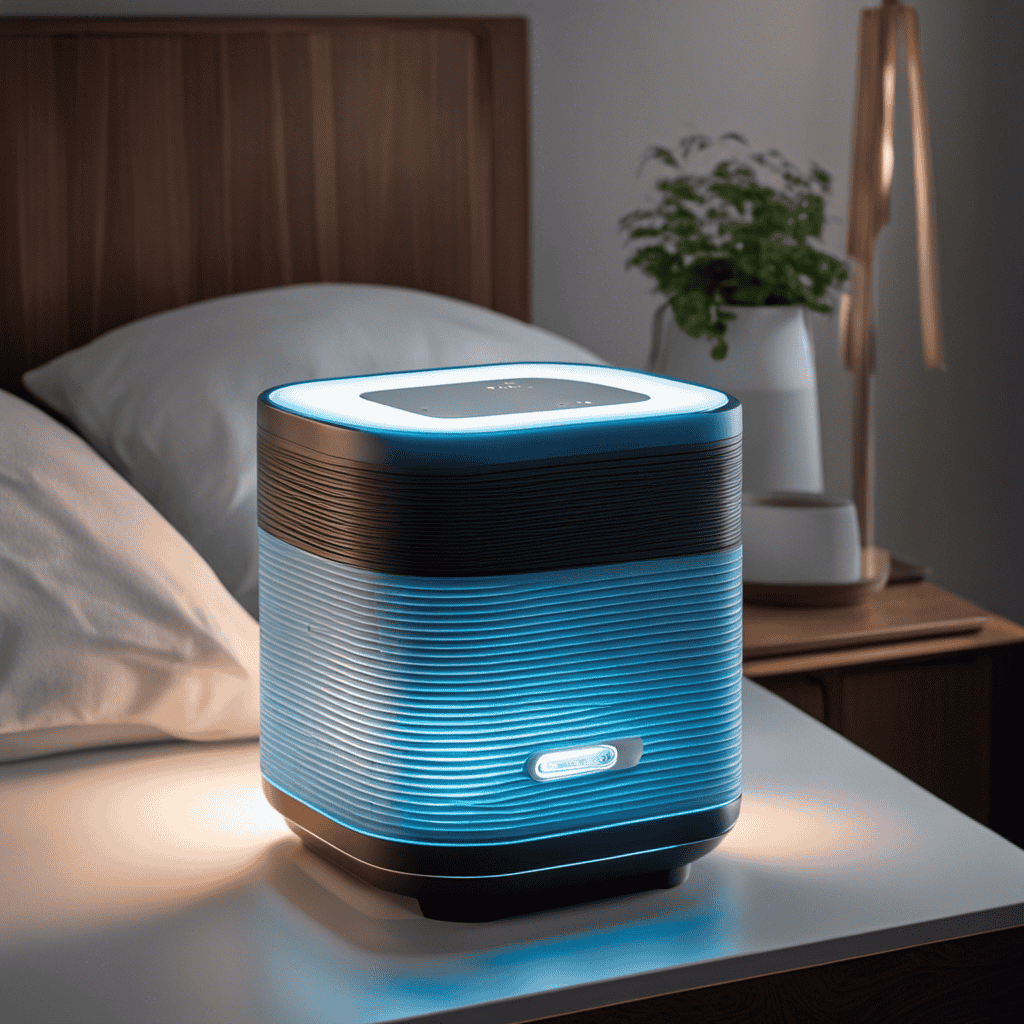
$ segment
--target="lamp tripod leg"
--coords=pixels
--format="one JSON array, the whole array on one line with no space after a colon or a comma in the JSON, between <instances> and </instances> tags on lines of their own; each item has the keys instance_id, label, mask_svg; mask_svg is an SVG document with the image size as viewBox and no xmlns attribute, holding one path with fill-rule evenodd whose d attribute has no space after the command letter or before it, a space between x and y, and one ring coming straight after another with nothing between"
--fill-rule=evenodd
<instances>
[{"instance_id":1,"label":"lamp tripod leg","mask_svg":"<svg viewBox=\"0 0 1024 1024\"><path fill-rule=\"evenodd\" d=\"M853 423L853 471L854 499L857 507L862 549L874 548L875 458L873 427L873 391L874 335L869 331L868 350L858 362L855 372Z\"/></svg>"}]
</instances>

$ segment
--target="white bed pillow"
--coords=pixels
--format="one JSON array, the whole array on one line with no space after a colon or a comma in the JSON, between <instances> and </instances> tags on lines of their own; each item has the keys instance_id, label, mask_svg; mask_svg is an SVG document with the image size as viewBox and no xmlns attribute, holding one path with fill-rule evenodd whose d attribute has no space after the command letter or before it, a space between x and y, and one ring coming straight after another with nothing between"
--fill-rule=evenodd
<instances>
[{"instance_id":1,"label":"white bed pillow","mask_svg":"<svg viewBox=\"0 0 1024 1024\"><path fill-rule=\"evenodd\" d=\"M82 435L190 541L247 610L257 615L256 472L256 398L267 387L299 380L426 368L520 361L604 362L585 349L553 334L481 307L415 290L370 285L316 284L269 289L205 301L132 322L23 376L28 390L73 422Z\"/></svg>"},{"instance_id":2,"label":"white bed pillow","mask_svg":"<svg viewBox=\"0 0 1024 1024\"><path fill-rule=\"evenodd\" d=\"M82 440L40 410L0 390L0 762L86 747L172 738L211 740L256 736L258 729L258 626L183 537Z\"/></svg>"}]
</instances>

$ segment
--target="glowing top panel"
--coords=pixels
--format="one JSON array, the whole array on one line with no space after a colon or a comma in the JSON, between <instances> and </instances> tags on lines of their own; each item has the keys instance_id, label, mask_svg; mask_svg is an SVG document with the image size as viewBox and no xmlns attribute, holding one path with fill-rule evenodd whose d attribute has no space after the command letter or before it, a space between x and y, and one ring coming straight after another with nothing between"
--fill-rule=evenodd
<instances>
[{"instance_id":1,"label":"glowing top panel","mask_svg":"<svg viewBox=\"0 0 1024 1024\"><path fill-rule=\"evenodd\" d=\"M273 389L266 397L274 406L315 420L358 429L441 434L487 433L523 429L643 419L714 411L730 401L724 393L688 383L612 367L549 363L519 363L426 370L295 383Z\"/></svg>"},{"instance_id":2,"label":"glowing top panel","mask_svg":"<svg viewBox=\"0 0 1024 1024\"><path fill-rule=\"evenodd\" d=\"M615 405L649 400L649 395L586 381L530 377L514 377L475 381L442 383L423 387L408 387L363 393L361 397L381 404L435 418L460 418L551 411L579 407Z\"/></svg>"}]
</instances>

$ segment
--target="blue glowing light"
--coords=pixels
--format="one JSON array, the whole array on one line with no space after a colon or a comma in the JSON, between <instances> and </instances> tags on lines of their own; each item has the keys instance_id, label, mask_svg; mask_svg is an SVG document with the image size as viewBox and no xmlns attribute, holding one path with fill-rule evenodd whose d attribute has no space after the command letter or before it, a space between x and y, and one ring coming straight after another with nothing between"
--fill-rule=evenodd
<instances>
[{"instance_id":1,"label":"blue glowing light","mask_svg":"<svg viewBox=\"0 0 1024 1024\"><path fill-rule=\"evenodd\" d=\"M680 381L613 367L554 363L518 363L437 369L293 383L272 389L267 395L268 401L284 410L330 424L372 431L453 435L492 434L559 427L566 424L581 425L640 422L666 417L710 412L725 406L729 400L723 392ZM487 380L496 377L538 377L594 383L644 393L650 399L635 404L568 408L496 415L424 420L419 414L368 400L361 394L376 389L426 386Z\"/></svg>"},{"instance_id":2,"label":"blue glowing light","mask_svg":"<svg viewBox=\"0 0 1024 1024\"><path fill-rule=\"evenodd\" d=\"M261 614L261 766L270 784L348 828L381 838L445 845L515 841L722 807L741 795L741 549L681 557L501 576L434 578L385 574L323 559L259 531ZM536 752L583 758L587 748L611 747L622 736L642 739L643 757L629 768L593 771L539 784L523 767Z\"/></svg>"},{"instance_id":3,"label":"blue glowing light","mask_svg":"<svg viewBox=\"0 0 1024 1024\"><path fill-rule=\"evenodd\" d=\"M606 745L599 745L590 747L566 749L546 752L531 757L527 767L528 773L537 781L545 781L573 777L614 768L618 758L617 748Z\"/></svg>"}]
</instances>

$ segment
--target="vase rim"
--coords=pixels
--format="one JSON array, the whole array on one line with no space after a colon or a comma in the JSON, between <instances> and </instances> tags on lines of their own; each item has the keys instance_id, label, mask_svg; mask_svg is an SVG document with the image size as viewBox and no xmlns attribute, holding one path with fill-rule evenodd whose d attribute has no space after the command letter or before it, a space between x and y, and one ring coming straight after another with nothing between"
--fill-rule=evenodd
<instances>
[{"instance_id":1,"label":"vase rim","mask_svg":"<svg viewBox=\"0 0 1024 1024\"><path fill-rule=\"evenodd\" d=\"M782 323L794 322L798 320L806 322L805 307L802 303L789 305L739 306L719 306L720 310L729 311L732 315L732 319L727 322L727 331L737 322L741 319L745 321L749 317L753 323L778 321Z\"/></svg>"},{"instance_id":2,"label":"vase rim","mask_svg":"<svg viewBox=\"0 0 1024 1024\"><path fill-rule=\"evenodd\" d=\"M803 309L807 308L805 304L801 303L793 303L791 304L767 305L743 305L723 304L717 308L743 310L782 310Z\"/></svg>"}]
</instances>

